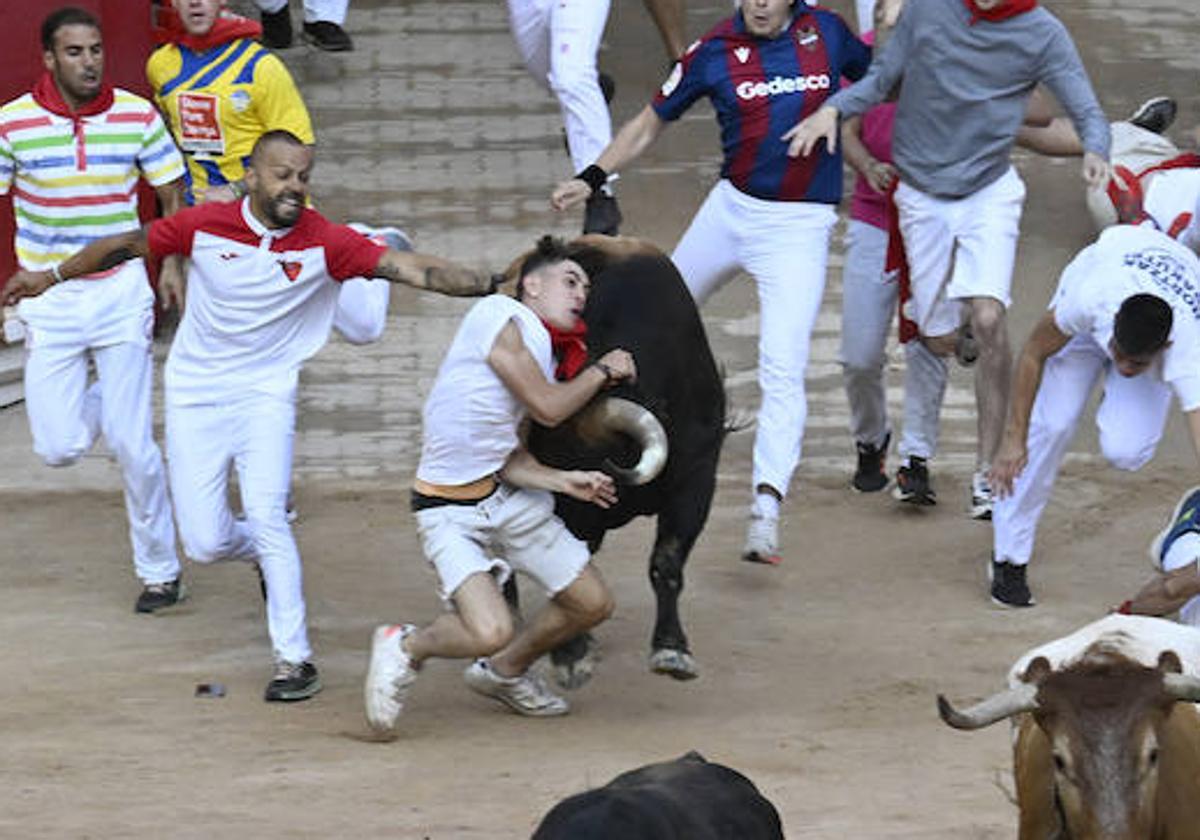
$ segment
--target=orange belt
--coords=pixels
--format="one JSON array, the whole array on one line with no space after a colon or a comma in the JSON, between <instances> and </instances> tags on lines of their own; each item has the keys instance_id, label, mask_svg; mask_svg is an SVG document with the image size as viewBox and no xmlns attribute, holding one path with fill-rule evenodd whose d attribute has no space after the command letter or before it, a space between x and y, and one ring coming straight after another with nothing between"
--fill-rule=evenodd
<instances>
[{"instance_id":1,"label":"orange belt","mask_svg":"<svg viewBox=\"0 0 1200 840\"><path fill-rule=\"evenodd\" d=\"M475 481L459 485L445 485L430 483L415 477L413 486L415 491L425 496L456 501L478 501L486 498L494 492L497 486L497 482L494 476L489 475Z\"/></svg>"}]
</instances>

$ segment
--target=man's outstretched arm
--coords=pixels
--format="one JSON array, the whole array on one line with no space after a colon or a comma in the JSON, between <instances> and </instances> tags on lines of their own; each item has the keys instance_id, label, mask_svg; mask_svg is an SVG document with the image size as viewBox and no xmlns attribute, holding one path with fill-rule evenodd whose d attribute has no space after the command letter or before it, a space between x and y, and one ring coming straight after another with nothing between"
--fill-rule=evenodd
<instances>
[{"instance_id":1,"label":"man's outstretched arm","mask_svg":"<svg viewBox=\"0 0 1200 840\"><path fill-rule=\"evenodd\" d=\"M373 276L386 280L448 295L469 297L489 295L496 289L493 277L442 258L426 254L388 249L382 254Z\"/></svg>"}]
</instances>

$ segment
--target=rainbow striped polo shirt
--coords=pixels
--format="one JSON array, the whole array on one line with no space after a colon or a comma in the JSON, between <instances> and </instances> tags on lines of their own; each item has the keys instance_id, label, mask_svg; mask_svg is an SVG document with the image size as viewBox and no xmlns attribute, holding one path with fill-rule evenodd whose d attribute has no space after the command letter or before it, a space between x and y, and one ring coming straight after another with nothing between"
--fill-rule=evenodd
<instances>
[{"instance_id":1,"label":"rainbow striped polo shirt","mask_svg":"<svg viewBox=\"0 0 1200 840\"><path fill-rule=\"evenodd\" d=\"M102 113L79 118L79 132L72 119L54 114L37 103L30 92L0 107L0 194L12 192L16 226L15 249L18 263L27 270L43 270L58 264L95 239L139 228L136 190L139 176L158 187L184 176L183 161L162 120L149 101L117 87L112 106Z\"/></svg>"}]
</instances>

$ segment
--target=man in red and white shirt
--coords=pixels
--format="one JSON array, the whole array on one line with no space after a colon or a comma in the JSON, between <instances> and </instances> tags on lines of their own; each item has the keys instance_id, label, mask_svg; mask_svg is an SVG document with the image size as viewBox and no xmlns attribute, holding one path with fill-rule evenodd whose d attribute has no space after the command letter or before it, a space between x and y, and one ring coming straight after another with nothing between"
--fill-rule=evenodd
<instances>
[{"instance_id":1,"label":"man in red and white shirt","mask_svg":"<svg viewBox=\"0 0 1200 840\"><path fill-rule=\"evenodd\" d=\"M11 193L16 226L15 253L21 269L55 271L62 261L90 241L139 228L136 190L140 178L150 183L167 215L183 205L183 162L153 105L143 98L103 83L104 51L99 22L85 10L64 7L45 17L41 34L46 71L30 92L0 106L0 194ZM153 438L151 399L153 372L151 340L154 298L143 262L139 259L59 285L40 299L25 301L16 313L26 332L25 401L35 452L50 466L69 466L89 450L102 432L121 469L135 572L143 585L134 610L147 614L177 603L183 596L172 515L161 453ZM89 385L89 359L95 365L96 379Z\"/></svg>"},{"instance_id":2,"label":"man in red and white shirt","mask_svg":"<svg viewBox=\"0 0 1200 840\"><path fill-rule=\"evenodd\" d=\"M265 133L255 145L245 177L249 195L240 202L208 204L187 209L138 231L97 241L58 267L64 280L137 257L181 254L190 257L188 303L165 368L168 461L181 538L188 555L196 561L241 560L258 564L266 589L268 626L277 668L264 697L269 701L305 700L321 689L307 636L300 559L285 513L291 471L296 389L300 365L326 342L341 280L370 275L448 294L475 295L490 292L491 279L435 257L388 249L306 207L312 149L287 131ZM4 294L9 300L39 294L56 282L49 272L21 272L11 279ZM245 520L235 520L226 498L229 465L238 469ZM182 290L168 285L163 295L176 297Z\"/></svg>"}]
</instances>

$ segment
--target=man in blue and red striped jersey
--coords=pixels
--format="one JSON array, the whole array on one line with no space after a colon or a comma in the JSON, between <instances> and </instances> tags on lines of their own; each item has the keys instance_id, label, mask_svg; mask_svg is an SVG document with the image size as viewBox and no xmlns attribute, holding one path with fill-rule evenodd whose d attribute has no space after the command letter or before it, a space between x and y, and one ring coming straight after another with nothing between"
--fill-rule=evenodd
<instances>
[{"instance_id":1,"label":"man in blue and red striped jersey","mask_svg":"<svg viewBox=\"0 0 1200 840\"><path fill-rule=\"evenodd\" d=\"M23 271L11 278L0 297L0 303L40 294L63 281L148 255L190 257L187 306L165 367L166 428L171 484L182 542L190 558L198 562L237 560L257 564L265 584L268 628L276 660L276 671L265 692L266 701L303 701L321 689L307 634L300 559L285 512L291 472L296 392L300 366L327 341L341 280L368 275L449 294L478 295L492 291L491 278L434 257L387 248L305 207L313 149L287 130L265 132L255 144L246 172L247 198L237 202L210 203L185 209L146 228L97 240L50 272ZM228 503L227 486L230 465L237 465L245 520L235 520Z\"/></svg>"},{"instance_id":2,"label":"man in blue and red striped jersey","mask_svg":"<svg viewBox=\"0 0 1200 840\"><path fill-rule=\"evenodd\" d=\"M136 189L140 176L152 184L166 214L174 212L183 202L183 162L157 112L147 100L103 82L104 56L100 25L89 12L69 7L52 12L44 21L41 34L46 72L31 91L0 107L0 194L11 192L16 223L15 252L21 269L55 271L65 258L94 239L139 228ZM36 453L51 467L75 463L102 433L122 469L135 570L144 586L134 609L148 613L177 603L182 595L171 510L161 453L152 436L151 390L153 375L151 340L154 300L143 261L137 260L58 285L42 298L21 303L18 313L26 328L28 353L24 374L25 401ZM88 355L95 363L98 379L88 386Z\"/></svg>"},{"instance_id":3,"label":"man in blue and red striped jersey","mask_svg":"<svg viewBox=\"0 0 1200 840\"><path fill-rule=\"evenodd\" d=\"M810 339L824 287L829 236L843 189L841 154L830 153L808 158L789 158L782 134L799 119L815 111L846 77L857 80L866 72L872 53L835 13L795 0L742 0L741 8L689 48L653 101L626 125L593 165L557 187L550 202L559 210L575 205L599 189L609 175L645 151L669 122L679 118L699 97L708 96L717 112L724 159L720 178L671 256L699 304L742 269L756 280L760 307L759 380L762 398L753 458L752 503L744 560L779 563L778 512L799 459L806 409L804 377Z\"/></svg>"}]
</instances>

